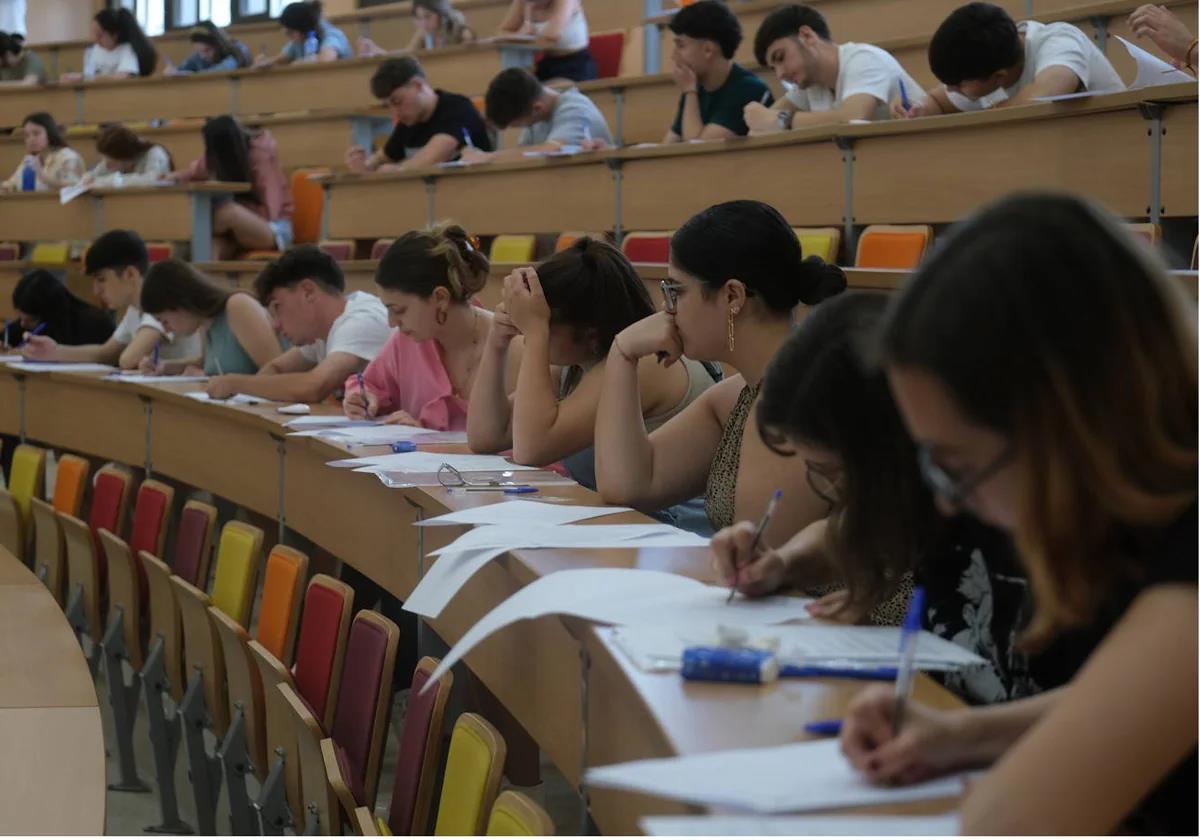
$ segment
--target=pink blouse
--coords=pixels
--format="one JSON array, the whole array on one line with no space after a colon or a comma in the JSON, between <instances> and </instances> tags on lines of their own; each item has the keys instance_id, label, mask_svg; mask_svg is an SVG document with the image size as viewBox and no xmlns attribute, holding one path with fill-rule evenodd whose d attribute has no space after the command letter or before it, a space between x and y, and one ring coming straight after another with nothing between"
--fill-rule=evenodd
<instances>
[{"instance_id":1,"label":"pink blouse","mask_svg":"<svg viewBox=\"0 0 1200 840\"><path fill-rule=\"evenodd\" d=\"M294 207L290 185L279 161L277 143L269 131L264 129L253 135L248 144L248 159L254 198L242 197L237 199L248 208L268 221L292 218ZM184 181L202 181L211 179L205 160L203 156L191 163L185 170Z\"/></svg>"},{"instance_id":2,"label":"pink blouse","mask_svg":"<svg viewBox=\"0 0 1200 840\"><path fill-rule=\"evenodd\" d=\"M403 410L421 423L423 427L440 431L462 431L466 430L468 402L453 393L453 388L439 354L436 342L432 340L418 342L396 329L380 352L364 371L364 383L367 389L379 397L378 417ZM357 378L351 375L345 382L345 392L350 394L358 391Z\"/></svg>"}]
</instances>

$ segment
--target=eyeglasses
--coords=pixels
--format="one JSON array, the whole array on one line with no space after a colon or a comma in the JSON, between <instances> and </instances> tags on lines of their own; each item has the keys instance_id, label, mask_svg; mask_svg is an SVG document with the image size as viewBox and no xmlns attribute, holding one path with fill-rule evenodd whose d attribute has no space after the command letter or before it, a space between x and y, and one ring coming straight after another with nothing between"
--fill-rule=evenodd
<instances>
[{"instance_id":1,"label":"eyeglasses","mask_svg":"<svg viewBox=\"0 0 1200 840\"><path fill-rule=\"evenodd\" d=\"M920 445L918 449L918 462L922 478L930 489L955 507L961 507L968 496L1010 462L1015 454L1015 448L1010 444L989 463L974 474L965 478L958 478L949 473L935 461L930 446Z\"/></svg>"},{"instance_id":2,"label":"eyeglasses","mask_svg":"<svg viewBox=\"0 0 1200 840\"><path fill-rule=\"evenodd\" d=\"M835 478L816 468L810 462L806 462L806 479L814 494L832 508L838 503L840 494Z\"/></svg>"},{"instance_id":3,"label":"eyeglasses","mask_svg":"<svg viewBox=\"0 0 1200 840\"><path fill-rule=\"evenodd\" d=\"M669 280L661 280L661 288L667 313L672 314L676 314L679 293L683 288L683 285Z\"/></svg>"},{"instance_id":4,"label":"eyeglasses","mask_svg":"<svg viewBox=\"0 0 1200 840\"><path fill-rule=\"evenodd\" d=\"M466 478L459 470L448 463L442 463L438 469L437 476L439 483L446 488L488 489L524 486L521 482L510 480L514 474L511 470L495 474L495 478L471 479Z\"/></svg>"}]
</instances>

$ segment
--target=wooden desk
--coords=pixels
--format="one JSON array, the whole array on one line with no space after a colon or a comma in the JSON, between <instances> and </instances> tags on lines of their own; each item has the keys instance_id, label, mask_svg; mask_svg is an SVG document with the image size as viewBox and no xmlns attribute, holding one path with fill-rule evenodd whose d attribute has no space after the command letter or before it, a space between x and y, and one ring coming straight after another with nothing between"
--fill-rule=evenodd
<instances>
[{"instance_id":1,"label":"wooden desk","mask_svg":"<svg viewBox=\"0 0 1200 840\"><path fill-rule=\"evenodd\" d=\"M114 383L86 375L29 374L25 403L31 437L44 443L140 464L134 441L149 442L153 470L198 487L212 481L251 509L270 517L283 510L288 523L404 599L420 577L422 564L417 545L427 552L452 535L411 529L413 518L496 501L485 494L448 494L442 487L388 490L375 477L324 467L325 461L346 455L346 450L312 438L285 438L281 462L277 451L282 419L272 407L232 408L189 401L177 392L187 388ZM736 692L729 686L685 686L674 676L641 674L630 667L603 632L586 624L549 618L519 623L496 634L466 657L466 663L572 783L579 779L586 737L589 765L648 757L793 741L806 719L839 713L855 687L833 681L807 681ZM486 611L535 578L563 569L595 566L655 568L708 580L711 574L704 549L676 551L518 551L505 556L481 570L430 627L451 644ZM604 833L636 833L638 819L645 814L679 812L684 806L610 791L595 791L591 812ZM589 714L585 724L581 710L581 645L588 653ZM957 702L924 678L917 689L923 700L940 705ZM554 489L555 493L581 503L597 503L596 495L574 485ZM139 425L135 411L147 400L152 408ZM14 373L0 368L0 396ZM0 432L15 432L4 412L0 409ZM638 514L622 514L622 521L642 521Z\"/></svg>"},{"instance_id":2,"label":"wooden desk","mask_svg":"<svg viewBox=\"0 0 1200 840\"><path fill-rule=\"evenodd\" d=\"M0 742L5 745L0 757L0 832L7 834L70 834L97 835L105 833L106 769L102 727L94 684L80 648L58 604L31 572L6 550L0 549L0 702ZM5 427L4 408L0 406L0 427Z\"/></svg>"}]
</instances>

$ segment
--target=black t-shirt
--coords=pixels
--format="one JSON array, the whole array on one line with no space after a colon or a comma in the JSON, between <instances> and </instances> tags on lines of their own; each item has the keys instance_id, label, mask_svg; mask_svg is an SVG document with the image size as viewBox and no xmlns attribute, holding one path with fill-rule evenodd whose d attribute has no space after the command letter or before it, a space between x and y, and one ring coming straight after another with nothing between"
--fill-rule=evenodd
<instances>
[{"instance_id":1,"label":"black t-shirt","mask_svg":"<svg viewBox=\"0 0 1200 840\"><path fill-rule=\"evenodd\" d=\"M110 338L115 329L112 313L100 309L77 298L72 298L67 312L60 316L50 318L42 334L64 345L79 345L102 344ZM14 347L21 342L26 330L14 319L9 325L2 338L4 343Z\"/></svg>"},{"instance_id":2,"label":"black t-shirt","mask_svg":"<svg viewBox=\"0 0 1200 840\"><path fill-rule=\"evenodd\" d=\"M493 151L493 145L482 117L469 98L461 95L435 89L438 99L437 106L428 121L411 126L397 124L385 145L383 151L390 160L398 162L414 154L426 145L435 135L446 134L455 138L460 150L464 145L464 130L470 136L472 144L483 151Z\"/></svg>"}]
</instances>

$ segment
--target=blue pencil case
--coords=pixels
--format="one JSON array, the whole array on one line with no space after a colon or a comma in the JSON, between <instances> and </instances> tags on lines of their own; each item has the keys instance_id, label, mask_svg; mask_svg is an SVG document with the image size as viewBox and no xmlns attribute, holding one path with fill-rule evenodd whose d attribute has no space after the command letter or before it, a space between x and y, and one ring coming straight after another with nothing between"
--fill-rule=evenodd
<instances>
[{"instance_id":1,"label":"blue pencil case","mask_svg":"<svg viewBox=\"0 0 1200 840\"><path fill-rule=\"evenodd\" d=\"M779 665L774 653L764 650L697 646L687 648L683 651L681 673L683 679L692 681L728 682L752 684L763 684L775 681L779 675Z\"/></svg>"}]
</instances>

